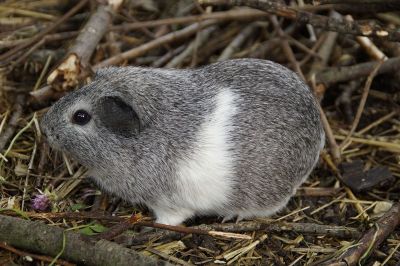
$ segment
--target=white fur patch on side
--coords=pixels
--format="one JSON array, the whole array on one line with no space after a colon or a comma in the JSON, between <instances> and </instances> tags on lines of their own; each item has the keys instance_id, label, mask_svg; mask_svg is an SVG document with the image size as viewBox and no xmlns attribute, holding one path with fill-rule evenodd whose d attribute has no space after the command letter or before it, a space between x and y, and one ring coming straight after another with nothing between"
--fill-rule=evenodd
<instances>
[{"instance_id":1,"label":"white fur patch on side","mask_svg":"<svg viewBox=\"0 0 400 266\"><path fill-rule=\"evenodd\" d=\"M192 154L185 158L181 158L177 163L177 181L178 193L169 201L176 205L175 210L171 210L171 215L186 215L183 220L197 213L215 213L218 209L222 209L224 204L228 201L232 188L232 175L234 159L232 154L229 150L232 144L228 141L230 133L232 129L232 117L237 111L235 104L235 95L228 88L218 93L216 100L216 110L206 120L202 126L197 138L197 142ZM162 208L163 200L157 204L157 209ZM157 211L155 211L158 218Z\"/></svg>"}]
</instances>

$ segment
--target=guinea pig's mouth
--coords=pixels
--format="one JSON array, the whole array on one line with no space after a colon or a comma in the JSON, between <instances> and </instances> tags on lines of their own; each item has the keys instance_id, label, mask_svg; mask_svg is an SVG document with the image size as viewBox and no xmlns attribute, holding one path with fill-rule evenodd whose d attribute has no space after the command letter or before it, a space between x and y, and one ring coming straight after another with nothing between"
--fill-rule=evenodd
<instances>
[{"instance_id":1,"label":"guinea pig's mouth","mask_svg":"<svg viewBox=\"0 0 400 266\"><path fill-rule=\"evenodd\" d=\"M42 127L42 134L47 143L54 149L59 151L63 148L57 144L59 139L59 137L58 135L53 133L49 134L48 130Z\"/></svg>"},{"instance_id":2,"label":"guinea pig's mouth","mask_svg":"<svg viewBox=\"0 0 400 266\"><path fill-rule=\"evenodd\" d=\"M62 146L56 141L54 140L53 136L46 136L44 133L45 138L44 138L51 148L52 150L63 153L64 154L68 157L73 157L68 151L68 149L66 147ZM56 136L57 140L59 139Z\"/></svg>"}]
</instances>

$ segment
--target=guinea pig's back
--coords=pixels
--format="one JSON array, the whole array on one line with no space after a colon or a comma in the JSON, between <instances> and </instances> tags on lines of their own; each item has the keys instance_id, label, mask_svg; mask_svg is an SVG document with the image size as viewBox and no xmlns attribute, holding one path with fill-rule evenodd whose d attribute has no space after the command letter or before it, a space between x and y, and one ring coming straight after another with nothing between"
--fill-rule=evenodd
<instances>
[{"instance_id":1,"label":"guinea pig's back","mask_svg":"<svg viewBox=\"0 0 400 266\"><path fill-rule=\"evenodd\" d=\"M229 134L234 156L236 185L234 194L241 196L233 200L233 204L241 208L247 206L253 209L266 204L280 208L294 192L297 187L305 180L316 163L324 141L324 134L320 120L317 104L310 90L300 79L296 74L280 65L266 60L246 59L218 63L207 67L210 75L221 84L217 85L223 93L229 92L230 97L234 99L235 112L232 118L232 129ZM241 216L252 216L248 213Z\"/></svg>"}]
</instances>

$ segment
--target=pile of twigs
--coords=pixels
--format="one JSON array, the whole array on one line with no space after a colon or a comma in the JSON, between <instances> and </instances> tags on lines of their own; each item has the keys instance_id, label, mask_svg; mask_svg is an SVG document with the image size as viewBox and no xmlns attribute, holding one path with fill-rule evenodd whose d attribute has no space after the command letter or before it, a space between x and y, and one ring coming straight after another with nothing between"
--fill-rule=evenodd
<instances>
[{"instance_id":1,"label":"pile of twigs","mask_svg":"<svg viewBox=\"0 0 400 266\"><path fill-rule=\"evenodd\" d=\"M162 264L154 259L185 265L220 264L264 265L398 265L400 258L400 231L396 228L400 220L400 121L399 117L400 87L400 2L396 0L321 0L317 1L249 0L218 0L128 1L5 0L0 3L0 265L11 263L41 265L51 263L70 265L75 263L132 265L137 264ZM70 91L88 82L96 69L111 65L135 65L172 68L194 67L232 58L245 57L268 59L285 65L297 72L311 87L320 101L327 143L318 167L283 211L269 219L256 219L235 224L222 224L219 217L199 218L188 222L187 227L156 224L138 214L129 219L132 210L148 214L144 208L135 209L116 198L107 197L85 178L85 169L67 157L50 149L42 138L38 124L41 116L53 102ZM138 232L143 226L159 228L149 232Z\"/></svg>"}]
</instances>

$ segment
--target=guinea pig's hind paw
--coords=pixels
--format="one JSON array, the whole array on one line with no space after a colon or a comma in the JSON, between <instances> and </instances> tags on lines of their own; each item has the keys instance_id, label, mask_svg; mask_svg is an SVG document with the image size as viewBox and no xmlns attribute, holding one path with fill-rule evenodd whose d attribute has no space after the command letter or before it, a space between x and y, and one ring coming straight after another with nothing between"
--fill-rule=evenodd
<instances>
[{"instance_id":1,"label":"guinea pig's hind paw","mask_svg":"<svg viewBox=\"0 0 400 266\"><path fill-rule=\"evenodd\" d=\"M238 215L236 218L235 224L236 223L237 224L243 220L244 218L242 216Z\"/></svg>"}]
</instances>

